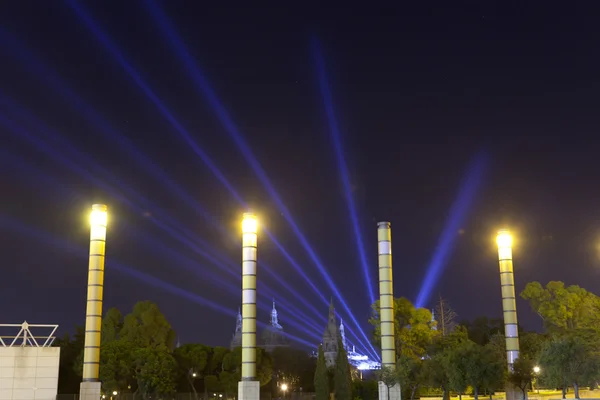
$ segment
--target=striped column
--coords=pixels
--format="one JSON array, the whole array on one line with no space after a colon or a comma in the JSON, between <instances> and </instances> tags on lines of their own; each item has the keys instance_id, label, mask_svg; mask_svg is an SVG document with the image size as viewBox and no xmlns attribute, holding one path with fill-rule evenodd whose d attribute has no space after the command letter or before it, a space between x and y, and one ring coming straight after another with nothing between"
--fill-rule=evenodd
<instances>
[{"instance_id":1,"label":"striped column","mask_svg":"<svg viewBox=\"0 0 600 400\"><path fill-rule=\"evenodd\" d=\"M382 367L395 368L396 360L394 329L394 309L393 286L392 267L391 244L391 226L390 222L378 222L378 252L379 274L380 302L381 343L382 357Z\"/></svg>"},{"instance_id":2,"label":"striped column","mask_svg":"<svg viewBox=\"0 0 600 400\"><path fill-rule=\"evenodd\" d=\"M83 369L83 382L98 382L99 370L102 314L103 288L104 274L105 252L107 221L107 205L96 204L92 206L92 211L90 217L90 247L88 281L86 315Z\"/></svg>"},{"instance_id":3,"label":"striped column","mask_svg":"<svg viewBox=\"0 0 600 400\"><path fill-rule=\"evenodd\" d=\"M509 371L512 371L514 361L519 357L519 345L518 328L515 292L512 253L512 237L507 230L500 230L497 236L497 240L499 259L501 290L505 332L507 360Z\"/></svg>"},{"instance_id":4,"label":"striped column","mask_svg":"<svg viewBox=\"0 0 600 400\"><path fill-rule=\"evenodd\" d=\"M241 377L243 381L256 381L256 298L257 250L257 220L255 215L251 213L245 213L243 217L242 228L242 366Z\"/></svg>"}]
</instances>

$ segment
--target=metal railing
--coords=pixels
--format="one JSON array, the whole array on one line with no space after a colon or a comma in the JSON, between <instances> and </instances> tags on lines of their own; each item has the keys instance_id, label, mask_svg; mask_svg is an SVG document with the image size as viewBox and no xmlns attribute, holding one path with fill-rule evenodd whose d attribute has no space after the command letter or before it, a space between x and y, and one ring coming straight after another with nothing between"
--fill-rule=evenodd
<instances>
[{"instance_id":1,"label":"metal railing","mask_svg":"<svg viewBox=\"0 0 600 400\"><path fill-rule=\"evenodd\" d=\"M21 324L0 324L0 347L50 347L56 338L54 335L59 325L37 324L30 324L25 321ZM35 335L32 333L31 328L35 330L45 330L46 332L50 331L49 335Z\"/></svg>"}]
</instances>

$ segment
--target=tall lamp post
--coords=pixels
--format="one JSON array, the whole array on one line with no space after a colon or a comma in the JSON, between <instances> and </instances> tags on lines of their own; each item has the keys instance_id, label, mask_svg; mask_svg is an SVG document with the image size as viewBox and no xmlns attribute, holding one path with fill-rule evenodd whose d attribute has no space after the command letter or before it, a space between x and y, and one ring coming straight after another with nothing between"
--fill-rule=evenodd
<instances>
[{"instance_id":1,"label":"tall lamp post","mask_svg":"<svg viewBox=\"0 0 600 400\"><path fill-rule=\"evenodd\" d=\"M80 400L98 400L101 396L101 384L99 380L99 370L102 312L104 273L107 221L107 206L102 204L94 204L90 216L90 245L88 279L85 333L83 367L82 381L80 387Z\"/></svg>"},{"instance_id":2,"label":"tall lamp post","mask_svg":"<svg viewBox=\"0 0 600 400\"><path fill-rule=\"evenodd\" d=\"M256 302L257 298L256 289L257 263L257 240L258 222L255 214L251 213L245 213L243 217L242 226L242 353L241 380L238 385L238 400L259 400L260 394L260 384L256 377Z\"/></svg>"},{"instance_id":3,"label":"tall lamp post","mask_svg":"<svg viewBox=\"0 0 600 400\"><path fill-rule=\"evenodd\" d=\"M496 239L498 249L500 278L505 334L505 340L508 369L509 373L513 371L513 365L515 361L519 356L519 347L518 326L514 282L513 259L512 254L513 238L509 231L505 230L499 230ZM507 383L506 392L506 399L509 400L517 399L518 394L516 389Z\"/></svg>"},{"instance_id":4,"label":"tall lamp post","mask_svg":"<svg viewBox=\"0 0 600 400\"><path fill-rule=\"evenodd\" d=\"M384 221L377 224L378 252L379 285L380 295L379 313L381 328L381 335L382 368L396 369L396 360L394 322L395 318L394 309L391 236L391 222ZM379 381L378 386L379 400L401 400L401 390L399 384L389 387L386 383Z\"/></svg>"},{"instance_id":5,"label":"tall lamp post","mask_svg":"<svg viewBox=\"0 0 600 400\"><path fill-rule=\"evenodd\" d=\"M499 230L496 240L498 248L500 275L502 301L504 321L507 360L509 371L511 371L515 360L519 357L519 347L518 326L514 282L513 259L512 254L513 236L506 230Z\"/></svg>"}]
</instances>

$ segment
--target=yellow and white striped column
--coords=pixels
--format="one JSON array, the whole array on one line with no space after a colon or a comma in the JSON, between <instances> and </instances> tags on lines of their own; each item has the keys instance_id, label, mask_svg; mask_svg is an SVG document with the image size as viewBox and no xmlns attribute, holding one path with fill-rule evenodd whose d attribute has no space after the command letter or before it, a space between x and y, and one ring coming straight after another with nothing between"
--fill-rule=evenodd
<instances>
[{"instance_id":1,"label":"yellow and white striped column","mask_svg":"<svg viewBox=\"0 0 600 400\"><path fill-rule=\"evenodd\" d=\"M256 292L257 262L257 231L258 225L256 216L251 213L245 213L243 217L242 228L242 339L242 366L241 375L242 381L256 381L256 304L257 296Z\"/></svg>"},{"instance_id":2,"label":"yellow and white striped column","mask_svg":"<svg viewBox=\"0 0 600 400\"><path fill-rule=\"evenodd\" d=\"M378 253L379 275L380 303L381 341L382 361L382 367L395 368L396 364L396 358L394 330L394 308L393 285L392 266L391 243L391 226L390 222L378 222Z\"/></svg>"},{"instance_id":3,"label":"yellow and white striped column","mask_svg":"<svg viewBox=\"0 0 600 400\"><path fill-rule=\"evenodd\" d=\"M516 298L514 284L514 278L512 252L512 247L513 239L510 233L506 230L499 230L496 240L498 248L502 299L505 333L507 360L509 371L512 371L513 363L519 356L519 347L518 326L516 304Z\"/></svg>"},{"instance_id":4,"label":"yellow and white striped column","mask_svg":"<svg viewBox=\"0 0 600 400\"><path fill-rule=\"evenodd\" d=\"M107 206L102 204L96 204L92 206L90 218L90 244L87 298L85 333L83 367L83 382L98 382L99 374L100 349L101 335L103 289L105 256L107 221Z\"/></svg>"}]
</instances>

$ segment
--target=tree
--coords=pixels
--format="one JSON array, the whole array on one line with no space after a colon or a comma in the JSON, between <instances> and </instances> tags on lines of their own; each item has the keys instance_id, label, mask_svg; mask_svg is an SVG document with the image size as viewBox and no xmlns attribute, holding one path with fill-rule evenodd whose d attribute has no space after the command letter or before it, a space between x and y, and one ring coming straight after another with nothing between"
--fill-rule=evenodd
<instances>
[{"instance_id":1,"label":"tree","mask_svg":"<svg viewBox=\"0 0 600 400\"><path fill-rule=\"evenodd\" d=\"M464 321L460 324L467 329L469 339L479 345L486 345L495 334L503 334L504 324L503 319L490 319L486 316L476 317L473 321Z\"/></svg>"},{"instance_id":2,"label":"tree","mask_svg":"<svg viewBox=\"0 0 600 400\"><path fill-rule=\"evenodd\" d=\"M458 327L446 336L439 336L434 339L428 348L428 355L423 364L423 378L430 386L442 389L444 400L449 400L449 391L451 387L450 378L448 372L451 367L449 361L452 352L464 342L468 340L466 329L462 327Z\"/></svg>"},{"instance_id":3,"label":"tree","mask_svg":"<svg viewBox=\"0 0 600 400\"><path fill-rule=\"evenodd\" d=\"M58 394L67 393L74 393L78 392L81 380L82 372L82 357L84 345L85 332L82 326L75 327L75 334L71 337L67 332L63 337L56 340L53 344L60 347L60 362L59 367Z\"/></svg>"},{"instance_id":4,"label":"tree","mask_svg":"<svg viewBox=\"0 0 600 400\"><path fill-rule=\"evenodd\" d=\"M474 343L468 340L465 340L455 347L448 348L446 352L446 356L443 360L443 364L445 368L449 389L457 393L460 400L467 389L468 383L468 376L467 376L469 365L475 356L476 351Z\"/></svg>"},{"instance_id":5,"label":"tree","mask_svg":"<svg viewBox=\"0 0 600 400\"><path fill-rule=\"evenodd\" d=\"M338 348L335 368L334 381L334 391L336 400L352 400L352 384L350 367L346 351L343 345L342 337L338 335Z\"/></svg>"},{"instance_id":6,"label":"tree","mask_svg":"<svg viewBox=\"0 0 600 400\"><path fill-rule=\"evenodd\" d=\"M574 334L570 334L557 337L545 344L540 356L540 362L543 368L542 372L547 382L555 386L563 388L563 398L565 394L565 388L569 385L573 385L575 394L575 398L579 399L579 386L593 383L600 372L600 359L597 352L592 343L588 342L578 335Z\"/></svg>"},{"instance_id":7,"label":"tree","mask_svg":"<svg viewBox=\"0 0 600 400\"><path fill-rule=\"evenodd\" d=\"M534 363L525 357L519 357L514 361L512 370L508 376L508 381L516 387L520 389L522 393L522 399L525 400L527 399L527 388L531 383L534 377L534 371L533 373Z\"/></svg>"},{"instance_id":8,"label":"tree","mask_svg":"<svg viewBox=\"0 0 600 400\"><path fill-rule=\"evenodd\" d=\"M414 400L417 390L423 382L423 361L419 359L414 358L401 354L397 361L396 372L398 378L398 382L402 388L406 388L410 393L410 399Z\"/></svg>"},{"instance_id":9,"label":"tree","mask_svg":"<svg viewBox=\"0 0 600 400\"><path fill-rule=\"evenodd\" d=\"M313 386L315 368L316 364L314 359L305 351L286 347L280 347L275 349L271 354L273 365L274 384L281 382L285 382L289 389L296 388L302 388L303 391L310 392L314 391ZM273 393L278 389L275 386Z\"/></svg>"},{"instance_id":10,"label":"tree","mask_svg":"<svg viewBox=\"0 0 600 400\"><path fill-rule=\"evenodd\" d=\"M600 327L600 298L595 295L576 285L565 287L564 283L559 281L552 281L547 284L545 288L538 282L531 282L527 284L525 289L521 293L521 297L528 301L533 311L537 313L543 320L546 328L551 331L560 331L580 329L591 329L598 330Z\"/></svg>"},{"instance_id":11,"label":"tree","mask_svg":"<svg viewBox=\"0 0 600 400\"><path fill-rule=\"evenodd\" d=\"M115 390L120 392L130 384L135 382L135 376L133 362L134 358L133 354L135 350L134 346L129 342L117 339L112 341L102 344L100 352L100 363L99 378L102 383L103 389L107 392L111 392Z\"/></svg>"},{"instance_id":12,"label":"tree","mask_svg":"<svg viewBox=\"0 0 600 400\"><path fill-rule=\"evenodd\" d=\"M143 301L135 304L132 312L125 317L119 337L131 342L137 346L145 348L149 347L153 348L162 347L169 351L173 350L176 338L176 334L164 316L159 310L157 305L149 301Z\"/></svg>"},{"instance_id":13,"label":"tree","mask_svg":"<svg viewBox=\"0 0 600 400\"><path fill-rule=\"evenodd\" d=\"M268 353L263 348L256 348L256 377L262 387L271 381L273 372L272 369L272 360ZM222 365L223 372L227 372L231 374L233 379L237 382L241 381L242 347L238 347L224 355Z\"/></svg>"},{"instance_id":14,"label":"tree","mask_svg":"<svg viewBox=\"0 0 600 400\"><path fill-rule=\"evenodd\" d=\"M491 400L493 393L502 388L505 384L506 372L506 365L504 357L498 357L497 350L489 344L483 347L483 373L481 377L481 388L487 391Z\"/></svg>"},{"instance_id":15,"label":"tree","mask_svg":"<svg viewBox=\"0 0 600 400\"><path fill-rule=\"evenodd\" d=\"M441 388L443 393L443 400L450 400L449 391L449 385L446 365L447 367L447 353L443 352L439 352L424 360L423 369L423 376L428 385L434 388Z\"/></svg>"},{"instance_id":16,"label":"tree","mask_svg":"<svg viewBox=\"0 0 600 400\"><path fill-rule=\"evenodd\" d=\"M535 361L539 359L542 349L544 345L549 339L548 335L535 332L521 332L519 336L520 355Z\"/></svg>"},{"instance_id":17,"label":"tree","mask_svg":"<svg viewBox=\"0 0 600 400\"><path fill-rule=\"evenodd\" d=\"M415 308L411 302L405 298L394 298L394 305L395 344L396 352L396 358L403 354L418 358L425 357L427 348L435 337L440 335L438 331L431 329L432 314L429 310L422 308ZM381 325L379 309L380 310L379 299L372 306L372 316L368 322L374 327L373 342L380 346Z\"/></svg>"},{"instance_id":18,"label":"tree","mask_svg":"<svg viewBox=\"0 0 600 400\"><path fill-rule=\"evenodd\" d=\"M196 399L199 398L195 386L195 380L198 379L203 378L208 363L209 351L207 347L199 344L187 344L175 349L174 356L179 367L180 376L185 376L185 378L194 393Z\"/></svg>"},{"instance_id":19,"label":"tree","mask_svg":"<svg viewBox=\"0 0 600 400\"><path fill-rule=\"evenodd\" d=\"M387 399L390 400L390 392L393 387L399 383L399 377L398 372L388 366L383 366L379 372L378 377L379 381L383 383L386 387L387 395ZM335 399L337 400L337 395Z\"/></svg>"},{"instance_id":20,"label":"tree","mask_svg":"<svg viewBox=\"0 0 600 400\"><path fill-rule=\"evenodd\" d=\"M176 385L177 365L176 361L172 355L167 349L160 347L157 348L147 347L145 348L137 348L134 352L135 376L137 380L139 390L144 398L153 394L162 395L174 394Z\"/></svg>"},{"instance_id":21,"label":"tree","mask_svg":"<svg viewBox=\"0 0 600 400\"><path fill-rule=\"evenodd\" d=\"M443 337L445 336L454 330L457 325L456 321L457 315L450 305L449 302L440 295L438 302L435 307L435 315L437 323L437 329Z\"/></svg>"},{"instance_id":22,"label":"tree","mask_svg":"<svg viewBox=\"0 0 600 400\"><path fill-rule=\"evenodd\" d=\"M116 308L114 307L107 310L102 320L101 331L101 342L102 344L110 342L118 339L120 332L122 328L123 318L121 312Z\"/></svg>"},{"instance_id":23,"label":"tree","mask_svg":"<svg viewBox=\"0 0 600 400\"><path fill-rule=\"evenodd\" d=\"M448 360L448 374L450 383L452 388L457 391L463 391L468 386L472 387L475 400L478 400L479 388L484 388L492 392L499 387L503 379L504 368L504 364L495 351L491 346L480 346L469 340L463 342L457 347L450 352Z\"/></svg>"},{"instance_id":24,"label":"tree","mask_svg":"<svg viewBox=\"0 0 600 400\"><path fill-rule=\"evenodd\" d=\"M315 394L315 400L329 400L330 389L329 388L329 378L325 359L323 350L322 345L319 345L317 361L314 378Z\"/></svg>"}]
</instances>

